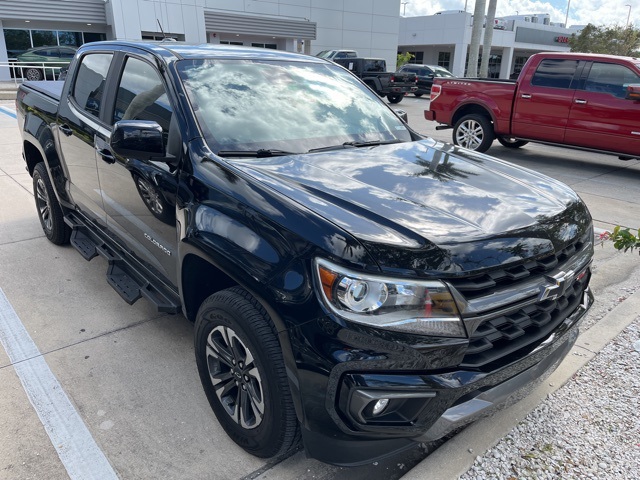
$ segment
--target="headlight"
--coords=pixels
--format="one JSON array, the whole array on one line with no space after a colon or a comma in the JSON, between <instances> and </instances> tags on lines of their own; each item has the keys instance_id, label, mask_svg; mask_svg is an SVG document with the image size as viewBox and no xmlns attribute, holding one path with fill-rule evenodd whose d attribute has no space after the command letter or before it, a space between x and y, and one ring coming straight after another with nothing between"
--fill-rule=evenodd
<instances>
[{"instance_id":1,"label":"headlight","mask_svg":"<svg viewBox=\"0 0 640 480\"><path fill-rule=\"evenodd\" d=\"M380 328L416 334L455 337L466 337L466 333L456 304L447 286L439 281L403 280L352 271L322 259L316 259L315 265L319 294L323 302L335 315L350 321Z\"/></svg>"}]
</instances>

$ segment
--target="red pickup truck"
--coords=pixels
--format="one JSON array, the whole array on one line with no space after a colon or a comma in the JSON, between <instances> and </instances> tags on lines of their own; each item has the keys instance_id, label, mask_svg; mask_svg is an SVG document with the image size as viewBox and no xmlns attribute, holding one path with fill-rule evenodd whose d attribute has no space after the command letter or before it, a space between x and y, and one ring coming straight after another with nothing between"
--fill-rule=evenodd
<instances>
[{"instance_id":1,"label":"red pickup truck","mask_svg":"<svg viewBox=\"0 0 640 480\"><path fill-rule=\"evenodd\" d=\"M425 111L425 119L443 124L436 129L453 128L453 140L455 144L481 152L489 149L495 137L505 147L518 148L531 141L615 154L626 160L640 157L640 59L605 55L570 53L541 53L532 55L525 65L516 81L504 80L462 79L437 78L434 82L430 97L430 109Z\"/></svg>"}]
</instances>

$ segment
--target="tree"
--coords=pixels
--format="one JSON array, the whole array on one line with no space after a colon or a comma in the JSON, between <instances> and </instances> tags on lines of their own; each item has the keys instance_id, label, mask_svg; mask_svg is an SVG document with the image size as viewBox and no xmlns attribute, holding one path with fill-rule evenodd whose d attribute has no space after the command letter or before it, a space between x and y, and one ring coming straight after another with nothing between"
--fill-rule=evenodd
<instances>
[{"instance_id":1,"label":"tree","mask_svg":"<svg viewBox=\"0 0 640 480\"><path fill-rule=\"evenodd\" d=\"M569 39L569 43L572 52L576 52L606 54L626 56L636 56L640 55L640 29L636 28L632 25L624 27L619 25L605 26L597 26L589 24L579 32L579 34L572 34Z\"/></svg>"},{"instance_id":2,"label":"tree","mask_svg":"<svg viewBox=\"0 0 640 480\"><path fill-rule=\"evenodd\" d=\"M402 66L408 63L411 59L415 57L414 55L409 52L405 52L397 54L397 64L396 68L398 69Z\"/></svg>"}]
</instances>

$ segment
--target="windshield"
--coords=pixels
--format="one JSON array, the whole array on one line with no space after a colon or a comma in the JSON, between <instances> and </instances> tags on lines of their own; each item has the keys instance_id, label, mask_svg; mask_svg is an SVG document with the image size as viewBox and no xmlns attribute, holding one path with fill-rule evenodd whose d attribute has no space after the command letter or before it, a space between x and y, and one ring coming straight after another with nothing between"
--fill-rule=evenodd
<instances>
[{"instance_id":1,"label":"windshield","mask_svg":"<svg viewBox=\"0 0 640 480\"><path fill-rule=\"evenodd\" d=\"M251 151L271 149L300 153L345 143L409 141L411 136L404 123L374 94L343 68L331 64L299 62L203 59L199 60L180 60L178 69L204 137L213 151Z\"/></svg>"},{"instance_id":2,"label":"windshield","mask_svg":"<svg viewBox=\"0 0 640 480\"><path fill-rule=\"evenodd\" d=\"M450 72L447 70L443 68L437 68L435 69L434 70L434 75L437 77L454 77L454 75Z\"/></svg>"}]
</instances>

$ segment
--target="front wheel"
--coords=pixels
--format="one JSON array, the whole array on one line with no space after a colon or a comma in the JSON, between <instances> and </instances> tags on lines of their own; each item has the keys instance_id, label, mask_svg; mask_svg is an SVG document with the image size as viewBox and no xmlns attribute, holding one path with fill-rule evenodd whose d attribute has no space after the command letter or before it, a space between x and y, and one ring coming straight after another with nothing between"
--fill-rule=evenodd
<instances>
[{"instance_id":1,"label":"front wheel","mask_svg":"<svg viewBox=\"0 0 640 480\"><path fill-rule=\"evenodd\" d=\"M393 104L395 104L400 103L404 96L404 94L388 94L387 97L388 101Z\"/></svg>"},{"instance_id":2,"label":"front wheel","mask_svg":"<svg viewBox=\"0 0 640 480\"><path fill-rule=\"evenodd\" d=\"M521 140L511 137L505 136L496 136L499 143L508 148L516 149L521 147L530 142Z\"/></svg>"},{"instance_id":3,"label":"front wheel","mask_svg":"<svg viewBox=\"0 0 640 480\"><path fill-rule=\"evenodd\" d=\"M44 163L41 162L36 165L33 172L33 186L37 212L42 227L46 237L53 243L59 245L67 244L69 242L71 231L69 227L65 224L62 209L56 197Z\"/></svg>"},{"instance_id":4,"label":"front wheel","mask_svg":"<svg viewBox=\"0 0 640 480\"><path fill-rule=\"evenodd\" d=\"M468 149L480 152L484 152L489 149L495 136L491 122L486 116L475 114L470 114L463 117L455 124L453 132L453 143Z\"/></svg>"},{"instance_id":5,"label":"front wheel","mask_svg":"<svg viewBox=\"0 0 640 480\"><path fill-rule=\"evenodd\" d=\"M219 422L231 439L251 454L265 458L281 455L295 447L300 438L299 428L288 383L283 357L275 329L266 311L245 289L231 288L213 294L204 301L197 314L195 325L195 346L196 360L201 381L210 404Z\"/></svg>"}]
</instances>

